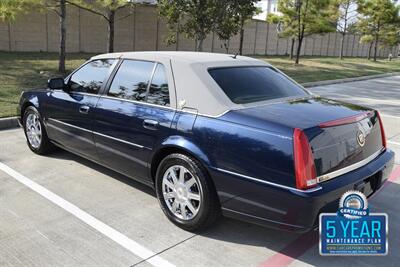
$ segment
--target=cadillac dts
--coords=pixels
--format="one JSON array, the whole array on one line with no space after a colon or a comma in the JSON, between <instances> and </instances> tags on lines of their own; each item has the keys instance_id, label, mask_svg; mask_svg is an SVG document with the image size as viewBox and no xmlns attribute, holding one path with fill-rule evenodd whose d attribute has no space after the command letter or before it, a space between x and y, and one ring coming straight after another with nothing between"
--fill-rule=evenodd
<instances>
[{"instance_id":1,"label":"cadillac dts","mask_svg":"<svg viewBox=\"0 0 400 267\"><path fill-rule=\"evenodd\" d=\"M271 65L253 58L221 54L186 52L130 52L99 55L93 57L65 78L51 78L46 88L23 92L20 99L19 116L30 150L41 155L60 147L155 188L161 208L170 221L184 229L192 231L211 225L220 214L254 223L285 230L304 232L316 227L319 213L336 211L340 195L349 190L359 190L369 197L386 181L393 165L394 154L386 145L384 130L378 111L356 105L323 98L312 94Z\"/></svg>"}]
</instances>

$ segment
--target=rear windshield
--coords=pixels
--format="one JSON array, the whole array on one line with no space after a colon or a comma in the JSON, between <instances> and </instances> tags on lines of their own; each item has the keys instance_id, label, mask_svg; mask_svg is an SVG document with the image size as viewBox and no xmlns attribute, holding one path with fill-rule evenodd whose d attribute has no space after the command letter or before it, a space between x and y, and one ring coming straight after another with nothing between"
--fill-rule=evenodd
<instances>
[{"instance_id":1,"label":"rear windshield","mask_svg":"<svg viewBox=\"0 0 400 267\"><path fill-rule=\"evenodd\" d=\"M237 104L242 104L260 101L270 100L279 98L295 96L305 96L309 94L301 88L275 69L269 67L259 66L261 67L252 66L248 67L233 67L209 69L209 72L212 77L231 100L233 102Z\"/></svg>"}]
</instances>

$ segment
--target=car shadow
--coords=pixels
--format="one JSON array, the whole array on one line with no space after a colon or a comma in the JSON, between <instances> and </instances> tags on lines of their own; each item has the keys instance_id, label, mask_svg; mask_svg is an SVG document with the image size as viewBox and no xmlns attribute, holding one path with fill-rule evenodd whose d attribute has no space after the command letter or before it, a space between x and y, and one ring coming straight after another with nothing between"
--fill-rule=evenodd
<instances>
[{"instance_id":1,"label":"car shadow","mask_svg":"<svg viewBox=\"0 0 400 267\"><path fill-rule=\"evenodd\" d=\"M277 240L290 240L302 235L300 234L280 231L228 218L221 216L214 226L205 231L198 232L198 234L215 239L241 244L256 246L265 246L265 237L267 236L275 241L270 244L273 247L268 249L278 249L282 246L282 242L274 242ZM65 160L74 161L78 163L101 173L152 196L156 198L155 190L146 185L94 162L69 152L60 149L48 155L48 157Z\"/></svg>"},{"instance_id":2,"label":"car shadow","mask_svg":"<svg viewBox=\"0 0 400 267\"><path fill-rule=\"evenodd\" d=\"M223 217L218 220L214 226L205 230L201 231L196 234L225 243L229 243L269 249L265 255L265 262L254 263L249 257L249 264L269 264L268 259L271 255L271 249L274 253L279 253L285 257L301 260L299 261L312 265L334 266L354 264L370 266L397 266L396 263L400 262L400 254L396 253L400 242L400 205L392 205L398 202L398 195L400 192L400 185L392 182L387 182L384 189L370 201L370 209L374 212L381 212L388 213L389 217L389 254L384 257L358 257L354 256L340 257L324 257L319 255L318 246L318 231L313 231L302 234L267 228L245 222ZM156 194L152 188L98 164L63 150L52 153L49 157L67 160L71 160L97 171L156 198Z\"/></svg>"}]
</instances>

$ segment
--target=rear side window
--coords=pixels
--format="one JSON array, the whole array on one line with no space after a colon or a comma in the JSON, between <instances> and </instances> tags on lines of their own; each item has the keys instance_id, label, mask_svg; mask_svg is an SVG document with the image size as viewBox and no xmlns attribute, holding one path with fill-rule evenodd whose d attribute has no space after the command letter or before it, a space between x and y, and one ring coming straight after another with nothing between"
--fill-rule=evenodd
<instances>
[{"instance_id":1,"label":"rear side window","mask_svg":"<svg viewBox=\"0 0 400 267\"><path fill-rule=\"evenodd\" d=\"M155 63L151 62L131 60L124 60L120 66L113 80L109 90L108 95L125 99L139 101L145 101L146 97L146 92L150 78L154 68Z\"/></svg>"},{"instance_id":2,"label":"rear side window","mask_svg":"<svg viewBox=\"0 0 400 267\"><path fill-rule=\"evenodd\" d=\"M209 73L229 98L236 104L243 104L260 101L270 100L285 97L309 95L303 89L274 69L269 67L252 67L234 67L210 69Z\"/></svg>"},{"instance_id":3,"label":"rear side window","mask_svg":"<svg viewBox=\"0 0 400 267\"><path fill-rule=\"evenodd\" d=\"M167 82L166 72L164 67L162 64L158 64L154 73L149 90L147 98L147 102L154 104L165 106L169 106L170 102L169 95L168 80Z\"/></svg>"},{"instance_id":4,"label":"rear side window","mask_svg":"<svg viewBox=\"0 0 400 267\"><path fill-rule=\"evenodd\" d=\"M99 91L112 66L115 61L114 59L103 59L99 60L95 60L88 63L82 67L73 74L69 80L68 84L71 91L76 92L81 92L94 94L98 94Z\"/></svg>"}]
</instances>

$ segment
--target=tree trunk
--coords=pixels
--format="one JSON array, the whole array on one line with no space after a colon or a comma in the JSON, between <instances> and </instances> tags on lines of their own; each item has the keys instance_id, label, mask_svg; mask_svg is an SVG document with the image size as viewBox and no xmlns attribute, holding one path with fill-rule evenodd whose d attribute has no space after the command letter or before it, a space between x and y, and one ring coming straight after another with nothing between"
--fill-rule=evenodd
<instances>
[{"instance_id":1,"label":"tree trunk","mask_svg":"<svg viewBox=\"0 0 400 267\"><path fill-rule=\"evenodd\" d=\"M301 37L298 41L297 50L295 62L295 64L299 64L300 55L302 43L303 41L303 37Z\"/></svg>"},{"instance_id":2,"label":"tree trunk","mask_svg":"<svg viewBox=\"0 0 400 267\"><path fill-rule=\"evenodd\" d=\"M305 25L301 23L301 7L302 3L300 0L296 0L296 8L298 25L297 26L298 33L297 34L297 40L298 40L296 57L295 62L296 65L299 64L300 55L302 43L304 37ZM306 4L306 8L304 9L308 10L307 9L308 2Z\"/></svg>"},{"instance_id":3,"label":"tree trunk","mask_svg":"<svg viewBox=\"0 0 400 267\"><path fill-rule=\"evenodd\" d=\"M202 52L203 50L203 44L204 38L203 40L200 36L196 41L196 51L198 52Z\"/></svg>"},{"instance_id":4,"label":"tree trunk","mask_svg":"<svg viewBox=\"0 0 400 267\"><path fill-rule=\"evenodd\" d=\"M374 50L374 56L373 61L377 61L377 51L379 39L379 35L377 34L375 35Z\"/></svg>"},{"instance_id":5,"label":"tree trunk","mask_svg":"<svg viewBox=\"0 0 400 267\"><path fill-rule=\"evenodd\" d=\"M345 9L344 20L343 32L342 33L340 54L339 57L341 61L343 59L344 41L347 30L347 29L348 11L350 7L350 1L347 1Z\"/></svg>"},{"instance_id":6,"label":"tree trunk","mask_svg":"<svg viewBox=\"0 0 400 267\"><path fill-rule=\"evenodd\" d=\"M242 55L243 53L243 48L244 32L244 22L243 17L241 20L240 35L239 51L239 54Z\"/></svg>"},{"instance_id":7,"label":"tree trunk","mask_svg":"<svg viewBox=\"0 0 400 267\"><path fill-rule=\"evenodd\" d=\"M226 54L230 53L229 52L229 40L225 40L223 43L224 47L226 51Z\"/></svg>"},{"instance_id":8,"label":"tree trunk","mask_svg":"<svg viewBox=\"0 0 400 267\"><path fill-rule=\"evenodd\" d=\"M295 39L293 37L291 40L290 57L289 55L290 60L294 59L293 58L293 54L294 50Z\"/></svg>"},{"instance_id":9,"label":"tree trunk","mask_svg":"<svg viewBox=\"0 0 400 267\"><path fill-rule=\"evenodd\" d=\"M370 60L371 56L371 53L373 42L370 42L368 53L368 55L367 59Z\"/></svg>"},{"instance_id":10,"label":"tree trunk","mask_svg":"<svg viewBox=\"0 0 400 267\"><path fill-rule=\"evenodd\" d=\"M344 42L345 37L345 33L344 31L341 35L341 44L340 53L339 57L341 61L343 58Z\"/></svg>"},{"instance_id":11,"label":"tree trunk","mask_svg":"<svg viewBox=\"0 0 400 267\"><path fill-rule=\"evenodd\" d=\"M107 49L109 53L115 52L114 51L114 42L115 24L115 11L113 10L109 12L108 29L108 45Z\"/></svg>"},{"instance_id":12,"label":"tree trunk","mask_svg":"<svg viewBox=\"0 0 400 267\"><path fill-rule=\"evenodd\" d=\"M65 71L65 67L66 49L66 21L65 23L66 17L66 0L60 0L60 14L59 18L60 34L60 43L59 58L59 62L58 71L62 73L66 72Z\"/></svg>"}]
</instances>

